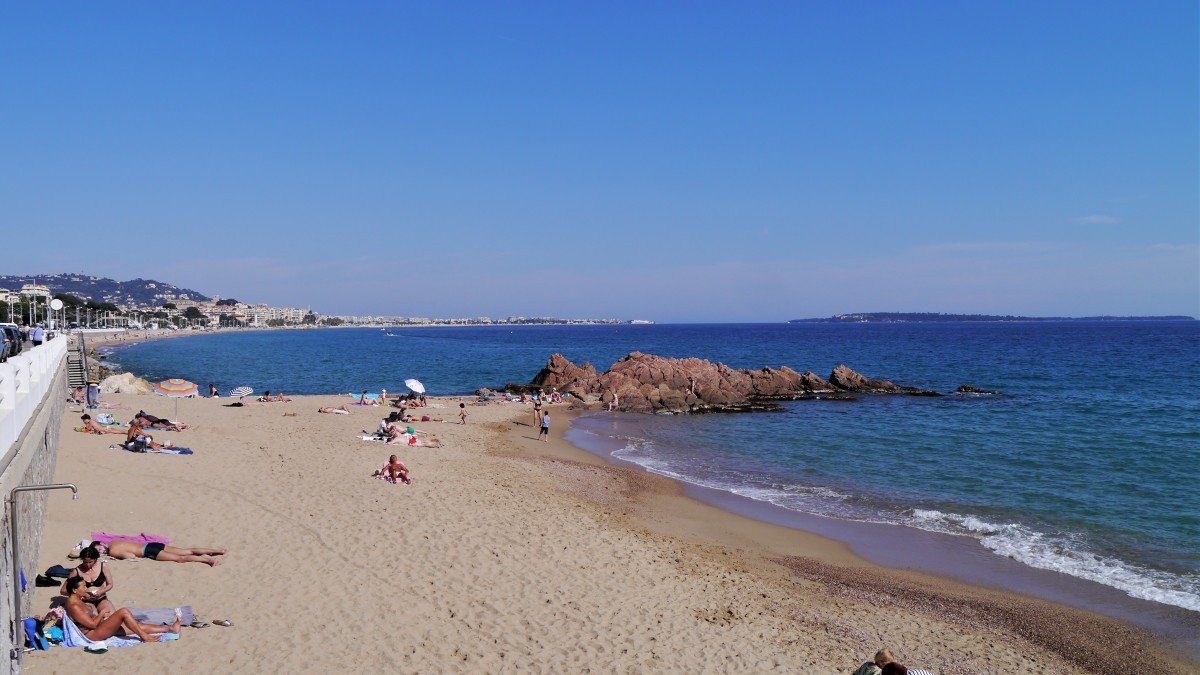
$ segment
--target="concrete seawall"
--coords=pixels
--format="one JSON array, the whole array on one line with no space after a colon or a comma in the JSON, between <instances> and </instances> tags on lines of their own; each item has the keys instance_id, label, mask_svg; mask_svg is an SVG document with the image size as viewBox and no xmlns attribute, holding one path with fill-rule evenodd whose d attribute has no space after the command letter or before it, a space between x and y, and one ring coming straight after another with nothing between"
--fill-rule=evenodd
<instances>
[{"instance_id":1,"label":"concrete seawall","mask_svg":"<svg viewBox=\"0 0 1200 675\"><path fill-rule=\"evenodd\" d=\"M60 337L0 365L0 450L5 451L0 461L0 495L7 499L15 487L50 483L53 479L59 440L60 422L66 407L66 337ZM31 601L35 578L47 501L46 492L23 492L16 496L17 507L18 561L28 583L15 614L23 617L32 615ZM7 665L1 672L19 672L21 661L19 648L24 645L23 634L13 637L14 598L10 509L6 503L0 526L0 652L9 657Z\"/></svg>"}]
</instances>

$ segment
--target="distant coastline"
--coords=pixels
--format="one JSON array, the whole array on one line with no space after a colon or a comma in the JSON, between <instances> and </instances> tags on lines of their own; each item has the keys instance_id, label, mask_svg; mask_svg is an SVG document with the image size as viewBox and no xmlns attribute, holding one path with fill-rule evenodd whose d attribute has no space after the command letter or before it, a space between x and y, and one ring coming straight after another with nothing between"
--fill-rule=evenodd
<instances>
[{"instance_id":1,"label":"distant coastline","mask_svg":"<svg viewBox=\"0 0 1200 675\"><path fill-rule=\"evenodd\" d=\"M866 313L838 314L830 317L797 319L786 321L790 324L809 323L938 323L961 322L1054 322L1151 321L1196 321L1196 318L1188 316L1092 316L1084 317L1034 317L1002 315L922 313L871 312Z\"/></svg>"}]
</instances>

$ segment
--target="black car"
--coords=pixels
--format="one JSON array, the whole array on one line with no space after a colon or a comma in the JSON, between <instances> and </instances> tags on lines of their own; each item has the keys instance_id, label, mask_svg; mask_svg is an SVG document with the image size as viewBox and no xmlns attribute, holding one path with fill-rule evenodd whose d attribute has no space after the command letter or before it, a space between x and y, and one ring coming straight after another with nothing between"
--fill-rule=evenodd
<instances>
[{"instance_id":1,"label":"black car","mask_svg":"<svg viewBox=\"0 0 1200 675\"><path fill-rule=\"evenodd\" d=\"M3 344L0 348L0 362L7 361L8 358L18 355L22 350L22 343L20 331L17 327L8 325L0 326L0 330L3 334Z\"/></svg>"}]
</instances>

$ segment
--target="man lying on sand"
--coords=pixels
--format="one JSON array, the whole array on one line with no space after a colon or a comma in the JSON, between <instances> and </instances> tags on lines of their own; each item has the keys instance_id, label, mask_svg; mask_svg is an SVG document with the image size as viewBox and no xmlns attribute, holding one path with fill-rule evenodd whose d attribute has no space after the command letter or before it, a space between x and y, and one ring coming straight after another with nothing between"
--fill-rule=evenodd
<instances>
[{"instance_id":1,"label":"man lying on sand","mask_svg":"<svg viewBox=\"0 0 1200 675\"><path fill-rule=\"evenodd\" d=\"M350 414L351 412L348 407L348 403L338 407L321 407L316 411L319 413L342 414Z\"/></svg>"},{"instance_id":2,"label":"man lying on sand","mask_svg":"<svg viewBox=\"0 0 1200 675\"><path fill-rule=\"evenodd\" d=\"M220 558L213 557L225 555L226 549L190 547L177 547L155 542L150 543L117 539L106 545L98 542L93 542L92 546L102 555L106 555L120 560L143 558L152 560L183 563L190 562L198 562L213 566L219 564Z\"/></svg>"},{"instance_id":3,"label":"man lying on sand","mask_svg":"<svg viewBox=\"0 0 1200 675\"><path fill-rule=\"evenodd\" d=\"M115 426L104 426L93 420L90 414L84 414L80 417L83 422L83 431L96 434L126 434L128 430Z\"/></svg>"},{"instance_id":4,"label":"man lying on sand","mask_svg":"<svg viewBox=\"0 0 1200 675\"><path fill-rule=\"evenodd\" d=\"M139 411L135 416L134 421L139 423L142 427L147 428L174 431L181 431L187 428L188 425L183 423L176 423L164 418L160 418L149 414L143 411Z\"/></svg>"}]
</instances>

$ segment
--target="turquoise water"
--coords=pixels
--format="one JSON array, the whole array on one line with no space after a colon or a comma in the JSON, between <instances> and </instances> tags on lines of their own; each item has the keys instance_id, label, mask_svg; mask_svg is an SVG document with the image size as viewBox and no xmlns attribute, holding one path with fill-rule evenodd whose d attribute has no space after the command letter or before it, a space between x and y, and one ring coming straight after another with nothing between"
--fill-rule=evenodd
<instances>
[{"instance_id":1,"label":"turquoise water","mask_svg":"<svg viewBox=\"0 0 1200 675\"><path fill-rule=\"evenodd\" d=\"M1133 596L1200 612L1200 322L1018 324L686 325L395 329L393 338L374 328L235 333L147 343L123 348L112 359L150 378L183 377L224 390L240 385L299 394L402 389L405 378L420 378L433 394L455 394L511 382L528 382L553 351L603 368L633 349L670 356L699 356L747 368L785 365L826 374L839 363L905 384L949 392L964 382L1003 393L995 396L949 396L941 398L865 397L855 402L811 401L788 403L782 413L663 417L618 414L588 429L620 441L614 456L676 478L799 511L841 518L891 523L976 537L988 549L1035 567L1055 570L1118 588Z\"/></svg>"}]
</instances>

